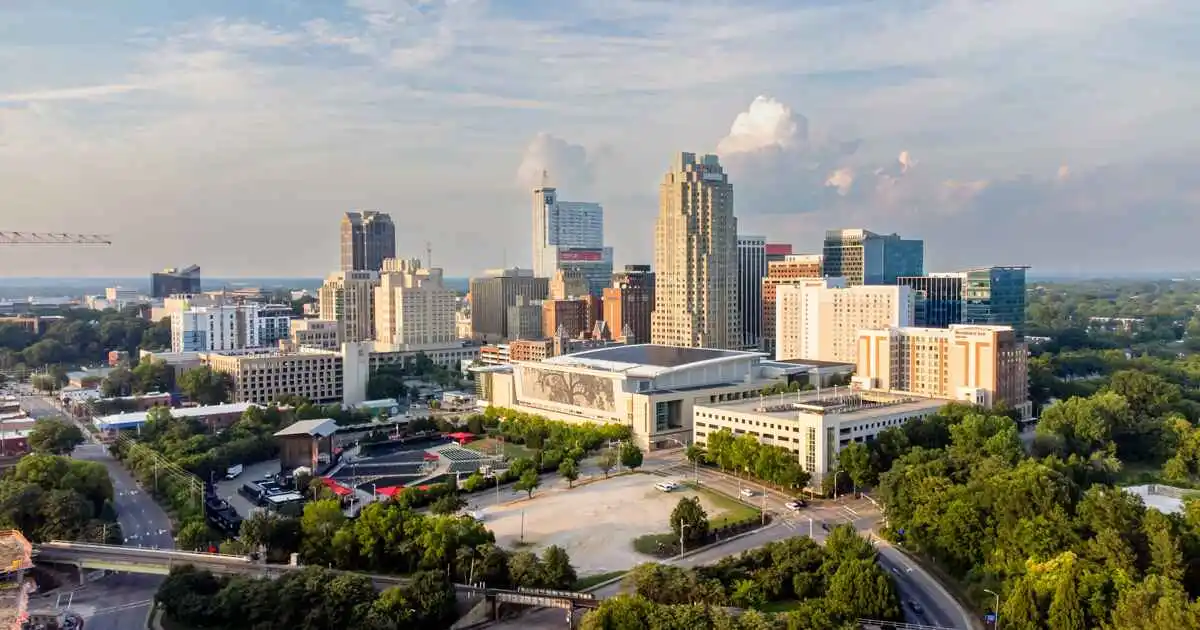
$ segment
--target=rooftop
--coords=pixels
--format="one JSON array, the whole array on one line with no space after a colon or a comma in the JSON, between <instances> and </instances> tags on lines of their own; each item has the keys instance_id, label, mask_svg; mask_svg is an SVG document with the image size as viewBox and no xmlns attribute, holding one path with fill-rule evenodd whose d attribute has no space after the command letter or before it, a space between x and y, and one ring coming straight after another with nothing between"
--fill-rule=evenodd
<instances>
[{"instance_id":1,"label":"rooftop","mask_svg":"<svg viewBox=\"0 0 1200 630\"><path fill-rule=\"evenodd\" d=\"M217 405L174 408L169 409L171 415L176 418L203 417L239 413L243 413L251 407L258 406L253 403L243 402ZM132 423L145 422L149 412L144 411L113 414L96 418L95 423L99 426L110 424Z\"/></svg>"},{"instance_id":2,"label":"rooftop","mask_svg":"<svg viewBox=\"0 0 1200 630\"><path fill-rule=\"evenodd\" d=\"M0 572L6 572L30 568L32 564L32 550L30 544L18 530L0 530Z\"/></svg>"},{"instance_id":3,"label":"rooftop","mask_svg":"<svg viewBox=\"0 0 1200 630\"><path fill-rule=\"evenodd\" d=\"M838 415L848 422L858 418L871 416L884 409L888 412L930 410L941 408L950 402L944 399L926 398L878 392L858 392L835 388L832 392L794 394L790 393L700 406L737 413L765 415L777 418L794 418L801 414Z\"/></svg>"},{"instance_id":4,"label":"rooftop","mask_svg":"<svg viewBox=\"0 0 1200 630\"><path fill-rule=\"evenodd\" d=\"M707 362L741 358L764 357L763 353L703 348L680 347L654 344L639 344L599 348L546 359L541 363L563 365L573 365L610 371L626 371L633 368L645 366L670 369Z\"/></svg>"},{"instance_id":5,"label":"rooftop","mask_svg":"<svg viewBox=\"0 0 1200 630\"><path fill-rule=\"evenodd\" d=\"M772 362L803 366L814 368L846 368L855 369L856 363L846 362L828 361L809 359L779 359Z\"/></svg>"},{"instance_id":6,"label":"rooftop","mask_svg":"<svg viewBox=\"0 0 1200 630\"><path fill-rule=\"evenodd\" d=\"M298 421L275 433L275 437L301 436L305 435L317 437L327 437L333 434L337 428L336 421L326 418L324 419L315 419Z\"/></svg>"}]
</instances>

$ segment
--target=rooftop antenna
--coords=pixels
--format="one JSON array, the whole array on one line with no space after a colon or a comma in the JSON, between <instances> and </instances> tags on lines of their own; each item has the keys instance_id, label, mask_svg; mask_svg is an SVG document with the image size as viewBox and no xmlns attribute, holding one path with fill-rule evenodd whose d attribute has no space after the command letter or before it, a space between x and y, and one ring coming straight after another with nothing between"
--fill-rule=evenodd
<instances>
[{"instance_id":1,"label":"rooftop antenna","mask_svg":"<svg viewBox=\"0 0 1200 630\"><path fill-rule=\"evenodd\" d=\"M549 181L548 170L543 169L541 176L541 184L542 188L548 187Z\"/></svg>"},{"instance_id":2,"label":"rooftop antenna","mask_svg":"<svg viewBox=\"0 0 1200 630\"><path fill-rule=\"evenodd\" d=\"M426 262L426 266L428 269L432 269L432 250L430 241L426 241L425 244Z\"/></svg>"}]
</instances>

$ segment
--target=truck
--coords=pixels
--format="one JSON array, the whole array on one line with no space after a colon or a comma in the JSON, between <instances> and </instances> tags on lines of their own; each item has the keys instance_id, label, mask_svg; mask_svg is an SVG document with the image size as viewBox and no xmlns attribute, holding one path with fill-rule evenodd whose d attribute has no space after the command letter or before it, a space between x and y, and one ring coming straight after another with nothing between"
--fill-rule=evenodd
<instances>
[{"instance_id":1,"label":"truck","mask_svg":"<svg viewBox=\"0 0 1200 630\"><path fill-rule=\"evenodd\" d=\"M238 477L242 473L244 469L243 465L239 464L228 468L225 478L228 480L232 480Z\"/></svg>"}]
</instances>

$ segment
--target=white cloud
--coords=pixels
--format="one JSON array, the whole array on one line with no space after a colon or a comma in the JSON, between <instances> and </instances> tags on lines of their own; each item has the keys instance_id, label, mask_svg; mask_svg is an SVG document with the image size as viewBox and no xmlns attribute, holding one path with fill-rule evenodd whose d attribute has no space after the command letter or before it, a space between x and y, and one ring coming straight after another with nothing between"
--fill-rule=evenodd
<instances>
[{"instance_id":1,"label":"white cloud","mask_svg":"<svg viewBox=\"0 0 1200 630\"><path fill-rule=\"evenodd\" d=\"M545 183L563 190L567 196L577 196L589 194L595 179L595 165L584 146L572 143L548 133L536 134L526 147L517 171L517 181L522 190L528 191Z\"/></svg>"},{"instance_id":2,"label":"white cloud","mask_svg":"<svg viewBox=\"0 0 1200 630\"><path fill-rule=\"evenodd\" d=\"M802 116L794 115L788 106L772 98L765 96L757 96L746 111L737 115L727 136L718 142L717 151L721 154L745 153L767 148L790 149L798 143L803 144L807 139L807 122Z\"/></svg>"},{"instance_id":3,"label":"white cloud","mask_svg":"<svg viewBox=\"0 0 1200 630\"><path fill-rule=\"evenodd\" d=\"M43 101L80 101L101 100L152 88L145 84L122 83L122 84L97 85L50 89L4 94L0 94L0 103L27 103Z\"/></svg>"},{"instance_id":4,"label":"white cloud","mask_svg":"<svg viewBox=\"0 0 1200 630\"><path fill-rule=\"evenodd\" d=\"M837 189L839 195L845 196L849 193L854 181L854 171L847 167L843 167L836 170L831 173L826 180L824 185L827 187L832 187Z\"/></svg>"}]
</instances>

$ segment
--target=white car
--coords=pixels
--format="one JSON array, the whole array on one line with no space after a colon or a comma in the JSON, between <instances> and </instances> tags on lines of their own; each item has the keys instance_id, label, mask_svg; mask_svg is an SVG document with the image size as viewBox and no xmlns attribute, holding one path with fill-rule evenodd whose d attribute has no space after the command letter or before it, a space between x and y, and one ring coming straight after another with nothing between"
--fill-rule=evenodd
<instances>
[{"instance_id":1,"label":"white car","mask_svg":"<svg viewBox=\"0 0 1200 630\"><path fill-rule=\"evenodd\" d=\"M655 488L663 492L671 492L678 488L678 484L672 481L663 481L655 484Z\"/></svg>"},{"instance_id":2,"label":"white car","mask_svg":"<svg viewBox=\"0 0 1200 630\"><path fill-rule=\"evenodd\" d=\"M795 511L801 510L804 506L800 502L796 501L790 501L785 503L785 507L790 510Z\"/></svg>"},{"instance_id":3,"label":"white car","mask_svg":"<svg viewBox=\"0 0 1200 630\"><path fill-rule=\"evenodd\" d=\"M740 495L747 498L754 497L756 493L752 490L748 488L744 488L740 490Z\"/></svg>"}]
</instances>

